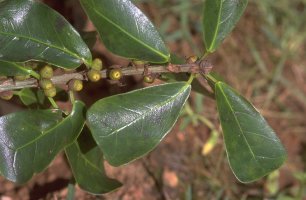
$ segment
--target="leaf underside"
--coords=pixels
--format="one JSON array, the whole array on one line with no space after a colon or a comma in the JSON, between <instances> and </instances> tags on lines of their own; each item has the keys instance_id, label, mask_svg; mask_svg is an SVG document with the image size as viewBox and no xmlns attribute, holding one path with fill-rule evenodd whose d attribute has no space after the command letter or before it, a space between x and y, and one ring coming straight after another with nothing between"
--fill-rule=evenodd
<instances>
[{"instance_id":1,"label":"leaf underside","mask_svg":"<svg viewBox=\"0 0 306 200\"><path fill-rule=\"evenodd\" d=\"M230 165L232 170L238 179L242 182L252 182L268 174L282 165L286 158L286 152L279 139L275 133L258 111L243 97L238 94L230 87L224 83L218 82L215 86L216 97L219 114L224 136L225 145Z\"/></svg>"},{"instance_id":2,"label":"leaf underside","mask_svg":"<svg viewBox=\"0 0 306 200\"><path fill-rule=\"evenodd\" d=\"M0 118L0 173L9 180L19 183L26 183L34 174L42 171L50 164L57 154L76 139L83 127L85 121L84 116L84 111L85 107L83 103L79 102L75 102L72 113L69 116L62 120L62 112L58 110L30 110L7 115Z\"/></svg>"},{"instance_id":3,"label":"leaf underside","mask_svg":"<svg viewBox=\"0 0 306 200\"><path fill-rule=\"evenodd\" d=\"M107 48L112 52L123 57L134 59L143 60L155 63L165 63L169 61L170 56L166 47L159 34L149 19L129 0L80 0L81 3L85 11L97 29L103 42Z\"/></svg>"},{"instance_id":4,"label":"leaf underside","mask_svg":"<svg viewBox=\"0 0 306 200\"><path fill-rule=\"evenodd\" d=\"M87 64L91 63L91 54L88 48L74 28L69 23L65 18L49 7L39 2L31 0L5 0L0 2L0 60L15 62L23 62L31 60L43 61L60 67L71 69L80 66L83 62Z\"/></svg>"},{"instance_id":5,"label":"leaf underside","mask_svg":"<svg viewBox=\"0 0 306 200\"><path fill-rule=\"evenodd\" d=\"M95 140L102 150L107 161L114 166L118 166L132 161L146 154L156 147L171 129L175 123L185 102L190 94L190 86L183 82L173 83L141 89L128 93L118 95L103 99L97 102L88 110L87 114L88 124Z\"/></svg>"}]
</instances>

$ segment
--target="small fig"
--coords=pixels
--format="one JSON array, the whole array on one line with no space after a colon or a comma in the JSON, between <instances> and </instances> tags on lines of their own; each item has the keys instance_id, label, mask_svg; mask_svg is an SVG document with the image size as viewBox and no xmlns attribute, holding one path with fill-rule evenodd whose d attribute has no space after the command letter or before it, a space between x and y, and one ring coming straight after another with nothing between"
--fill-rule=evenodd
<instances>
[{"instance_id":1,"label":"small fig","mask_svg":"<svg viewBox=\"0 0 306 200\"><path fill-rule=\"evenodd\" d=\"M53 87L54 87L54 86L51 80L49 79L42 79L39 81L39 85L42 89L46 90L44 89L49 89Z\"/></svg>"},{"instance_id":2,"label":"small fig","mask_svg":"<svg viewBox=\"0 0 306 200\"><path fill-rule=\"evenodd\" d=\"M102 70L103 66L103 63L101 59L98 58L94 59L91 67L91 68L98 71Z\"/></svg>"},{"instance_id":3,"label":"small fig","mask_svg":"<svg viewBox=\"0 0 306 200\"><path fill-rule=\"evenodd\" d=\"M70 90L78 92L82 90L83 88L83 83L82 81L77 79L74 79L70 81L69 82L68 86Z\"/></svg>"},{"instance_id":4,"label":"small fig","mask_svg":"<svg viewBox=\"0 0 306 200\"><path fill-rule=\"evenodd\" d=\"M145 75L143 79L144 82L149 83L150 83L150 84L154 82L155 79L153 79L155 78L149 75Z\"/></svg>"},{"instance_id":5,"label":"small fig","mask_svg":"<svg viewBox=\"0 0 306 200\"><path fill-rule=\"evenodd\" d=\"M88 71L87 74L89 80L93 82L98 82L101 78L101 76L100 71L92 69Z\"/></svg>"},{"instance_id":6,"label":"small fig","mask_svg":"<svg viewBox=\"0 0 306 200\"><path fill-rule=\"evenodd\" d=\"M137 60L132 60L132 64L135 66L143 66L148 63L147 61Z\"/></svg>"},{"instance_id":7,"label":"small fig","mask_svg":"<svg viewBox=\"0 0 306 200\"><path fill-rule=\"evenodd\" d=\"M51 79L53 76L53 70L51 66L47 65L45 66L40 70L40 74L41 78L46 79Z\"/></svg>"},{"instance_id":8,"label":"small fig","mask_svg":"<svg viewBox=\"0 0 306 200\"><path fill-rule=\"evenodd\" d=\"M122 73L121 69L117 68L119 69L112 69L109 73L109 78L112 80L120 80L122 77Z\"/></svg>"},{"instance_id":9,"label":"small fig","mask_svg":"<svg viewBox=\"0 0 306 200\"><path fill-rule=\"evenodd\" d=\"M8 100L12 99L13 95L13 91L5 91L0 93L0 98L4 100Z\"/></svg>"},{"instance_id":10,"label":"small fig","mask_svg":"<svg viewBox=\"0 0 306 200\"><path fill-rule=\"evenodd\" d=\"M14 79L18 81L23 81L31 77L29 76L31 75L18 75L14 76Z\"/></svg>"},{"instance_id":11,"label":"small fig","mask_svg":"<svg viewBox=\"0 0 306 200\"><path fill-rule=\"evenodd\" d=\"M52 87L48 89L44 89L44 92L45 96L53 98L54 97L55 97L57 92L55 87Z\"/></svg>"}]
</instances>

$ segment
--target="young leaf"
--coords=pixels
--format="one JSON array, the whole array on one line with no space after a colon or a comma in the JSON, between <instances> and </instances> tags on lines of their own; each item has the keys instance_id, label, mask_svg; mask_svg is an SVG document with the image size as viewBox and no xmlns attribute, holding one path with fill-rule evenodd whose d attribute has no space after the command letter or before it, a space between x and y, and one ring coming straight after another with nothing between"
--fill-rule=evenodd
<instances>
[{"instance_id":1,"label":"young leaf","mask_svg":"<svg viewBox=\"0 0 306 200\"><path fill-rule=\"evenodd\" d=\"M39 2L31 0L5 0L0 2L0 41L1 45L0 50L0 60L16 62L22 62L30 60L36 60L50 63L60 67L69 69L79 67L83 62L87 65L91 63L91 54L88 48L77 32L62 16L52 9Z\"/></svg>"},{"instance_id":2,"label":"young leaf","mask_svg":"<svg viewBox=\"0 0 306 200\"><path fill-rule=\"evenodd\" d=\"M214 52L225 38L233 29L237 22L238 22L246 7L249 0L205 0L204 11L203 21L204 31L204 42L206 47L206 51L210 53Z\"/></svg>"},{"instance_id":3,"label":"young leaf","mask_svg":"<svg viewBox=\"0 0 306 200\"><path fill-rule=\"evenodd\" d=\"M158 32L150 21L131 1L127 0L80 0L81 3L85 11L96 27L105 46L111 51L116 54L127 58L134 59L143 60L155 63L165 63L169 61L170 56L168 51Z\"/></svg>"},{"instance_id":4,"label":"young leaf","mask_svg":"<svg viewBox=\"0 0 306 200\"><path fill-rule=\"evenodd\" d=\"M10 76L23 75L27 75L31 74L32 69L28 69L25 67L20 63L9 62L3 61L0 60L0 75L3 76Z\"/></svg>"},{"instance_id":5,"label":"young leaf","mask_svg":"<svg viewBox=\"0 0 306 200\"><path fill-rule=\"evenodd\" d=\"M132 161L146 154L156 147L171 129L174 125L179 115L182 108L190 93L190 85L180 82L146 88L106 98L97 102L88 110L87 115L88 124L95 140L102 150L107 161L114 166L118 166Z\"/></svg>"},{"instance_id":6,"label":"young leaf","mask_svg":"<svg viewBox=\"0 0 306 200\"><path fill-rule=\"evenodd\" d=\"M17 94L24 105L28 106L30 105L38 102L38 99L36 95L33 90L29 88L25 88L21 90L17 93Z\"/></svg>"},{"instance_id":7,"label":"young leaf","mask_svg":"<svg viewBox=\"0 0 306 200\"><path fill-rule=\"evenodd\" d=\"M62 120L62 113L58 110L30 110L7 115L0 118L0 173L8 179L14 182L20 183L24 183L30 179L34 174L42 171L50 164L57 154L76 139L81 131L85 122L84 115L85 105L81 102L75 102L72 112L69 116Z\"/></svg>"},{"instance_id":8,"label":"young leaf","mask_svg":"<svg viewBox=\"0 0 306 200\"><path fill-rule=\"evenodd\" d=\"M243 97L238 94L229 86L222 82L217 82L215 88L217 104L224 136L227 153L230 165L232 170L238 179L242 182L249 182L254 181L268 174L282 165L286 158L286 152L280 141L271 128L257 110Z\"/></svg>"},{"instance_id":9,"label":"young leaf","mask_svg":"<svg viewBox=\"0 0 306 200\"><path fill-rule=\"evenodd\" d=\"M71 145L67 147L65 151L70 165L76 181L81 188L86 191L97 195L109 192L121 187L122 184L115 180L107 177L104 168L103 158L103 154L99 147L96 144L89 130L85 127L82 132L78 140Z\"/></svg>"}]
</instances>

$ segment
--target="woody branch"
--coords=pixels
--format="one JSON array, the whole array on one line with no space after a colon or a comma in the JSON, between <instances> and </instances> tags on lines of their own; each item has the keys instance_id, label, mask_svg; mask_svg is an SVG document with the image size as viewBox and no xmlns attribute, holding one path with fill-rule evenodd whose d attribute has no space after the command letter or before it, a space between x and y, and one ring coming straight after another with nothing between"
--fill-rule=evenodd
<instances>
[{"instance_id":1,"label":"woody branch","mask_svg":"<svg viewBox=\"0 0 306 200\"><path fill-rule=\"evenodd\" d=\"M121 68L123 76L144 75L148 75L155 74L157 75L163 73L202 73L206 74L211 70L212 66L210 63L205 60L199 61L195 63L179 64L156 65L142 66L129 66L125 67L119 66L114 66L117 68ZM12 78L7 79L0 81L0 92L20 89L27 88L32 88L39 87L38 80L34 78L30 78L26 80L22 81L17 81ZM71 80L75 79L82 80L88 80L87 76L86 71L80 71L82 72L77 72L58 75L51 78L53 84L58 85L67 84ZM100 72L102 78L108 78L108 70L106 69L101 71Z\"/></svg>"}]
</instances>

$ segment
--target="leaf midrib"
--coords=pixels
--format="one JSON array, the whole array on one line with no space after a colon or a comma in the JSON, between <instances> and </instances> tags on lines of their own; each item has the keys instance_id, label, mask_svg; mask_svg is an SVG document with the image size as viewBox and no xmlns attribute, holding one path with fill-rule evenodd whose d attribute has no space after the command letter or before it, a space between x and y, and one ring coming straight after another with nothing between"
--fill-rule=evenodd
<instances>
[{"instance_id":1,"label":"leaf midrib","mask_svg":"<svg viewBox=\"0 0 306 200\"><path fill-rule=\"evenodd\" d=\"M119 30L134 40L138 43L142 45L153 52L162 57L167 61L169 60L169 56L167 56L158 51L145 43L140 40L139 40L128 32L126 31L117 24L110 19L108 18L97 10L97 9L94 8L94 6L93 7L92 9L100 16ZM94 5L94 2L91 1L92 4ZM102 35L101 37L103 37Z\"/></svg>"},{"instance_id":2,"label":"leaf midrib","mask_svg":"<svg viewBox=\"0 0 306 200\"><path fill-rule=\"evenodd\" d=\"M213 45L214 46L215 46L214 44L216 40L219 29L221 19L221 15L222 11L221 13L223 6L223 4L224 0L220 0L221 2L220 1L220 6L218 16L217 25L214 35L212 43L209 49L210 52L212 52Z\"/></svg>"},{"instance_id":3,"label":"leaf midrib","mask_svg":"<svg viewBox=\"0 0 306 200\"><path fill-rule=\"evenodd\" d=\"M30 145L39 140L43 137L44 137L49 134L55 129L60 126L64 123L72 118L74 114L74 110L73 112L72 110L71 115L70 115L54 126L49 129L44 133L44 131L40 131L41 134L38 137L31 141L21 146L16 148L15 150L16 152Z\"/></svg>"},{"instance_id":4,"label":"leaf midrib","mask_svg":"<svg viewBox=\"0 0 306 200\"><path fill-rule=\"evenodd\" d=\"M149 110L149 111L144 113L144 115L140 115L143 117L140 117L125 125L113 131L107 135L103 136L99 136L102 137L108 137L113 135L117 133L125 128L130 126L137 122L141 119L145 117L155 110L156 110L157 107L161 107L167 104L177 97L178 96L183 93L183 91L187 89L187 88L191 86L187 83L177 92L177 94L168 99L168 100L156 105Z\"/></svg>"},{"instance_id":5,"label":"leaf midrib","mask_svg":"<svg viewBox=\"0 0 306 200\"><path fill-rule=\"evenodd\" d=\"M249 150L253 157L256 162L257 162L256 156L252 150L250 145L247 140L245 135L244 134L241 126L238 119L237 120L237 116L236 116L234 111L226 95L221 87L217 85L217 88L218 86L220 90L225 99L225 100L229 107L236 122L237 123L242 136L243 136L244 139L247 145Z\"/></svg>"},{"instance_id":6,"label":"leaf midrib","mask_svg":"<svg viewBox=\"0 0 306 200\"><path fill-rule=\"evenodd\" d=\"M77 154L77 156L81 158L82 159L87 163L94 169L99 173L103 174L102 173L99 168L95 165L89 160L87 158L84 154L80 153L81 151L78 144L76 143L78 142L75 142L71 145L75 145L76 147L79 151ZM67 155L68 153L68 160L70 160L69 158L69 156L70 158L69 153L66 152ZM70 148L69 146L68 148Z\"/></svg>"},{"instance_id":7,"label":"leaf midrib","mask_svg":"<svg viewBox=\"0 0 306 200\"><path fill-rule=\"evenodd\" d=\"M33 41L34 42L56 49L66 53L73 57L74 57L80 60L83 60L83 58L82 58L76 54L70 51L66 48L62 48L58 46L50 44L44 42L27 36L13 33L6 32L0 31L0 34L7 35L13 37L17 37Z\"/></svg>"}]
</instances>

